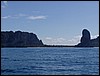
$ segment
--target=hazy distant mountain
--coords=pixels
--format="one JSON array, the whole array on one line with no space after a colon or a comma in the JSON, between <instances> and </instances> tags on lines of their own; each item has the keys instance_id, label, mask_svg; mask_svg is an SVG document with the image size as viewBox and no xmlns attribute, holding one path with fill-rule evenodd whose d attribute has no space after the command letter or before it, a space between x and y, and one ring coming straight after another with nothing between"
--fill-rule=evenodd
<instances>
[{"instance_id":1,"label":"hazy distant mountain","mask_svg":"<svg viewBox=\"0 0 100 76\"><path fill-rule=\"evenodd\" d=\"M16 31L15 32L11 31L2 31L1 34L1 47L24 47L37 46L43 46L43 45L42 41L38 39L36 34L26 32Z\"/></svg>"}]
</instances>

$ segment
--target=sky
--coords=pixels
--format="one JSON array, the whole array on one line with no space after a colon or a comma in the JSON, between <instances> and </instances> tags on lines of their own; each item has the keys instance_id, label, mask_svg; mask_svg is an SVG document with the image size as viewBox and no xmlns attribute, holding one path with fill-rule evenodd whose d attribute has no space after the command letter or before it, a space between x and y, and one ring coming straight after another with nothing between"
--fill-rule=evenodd
<instances>
[{"instance_id":1,"label":"sky","mask_svg":"<svg viewBox=\"0 0 100 76\"><path fill-rule=\"evenodd\" d=\"M91 35L91 38L96 38L99 34L99 1L1 1L1 31L16 31L20 30L21 31L30 32L36 34L38 38L42 40L44 44L57 45L75 45L79 43L80 41L82 31L84 28L89 30Z\"/></svg>"}]
</instances>

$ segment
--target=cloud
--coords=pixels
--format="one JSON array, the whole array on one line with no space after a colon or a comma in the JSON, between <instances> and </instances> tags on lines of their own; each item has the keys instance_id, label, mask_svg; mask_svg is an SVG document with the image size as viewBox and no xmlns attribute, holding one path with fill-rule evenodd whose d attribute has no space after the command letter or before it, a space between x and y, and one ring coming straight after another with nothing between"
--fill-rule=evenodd
<instances>
[{"instance_id":1,"label":"cloud","mask_svg":"<svg viewBox=\"0 0 100 76\"><path fill-rule=\"evenodd\" d=\"M47 18L47 16L41 16L43 15L37 16L31 16L27 14L21 13L19 13L19 14L7 16L3 16L0 18L5 19L9 19L7 18L13 19L11 18L16 19L21 18L25 19L36 20L42 20ZM5 8L7 6L2 6L2 8Z\"/></svg>"},{"instance_id":2,"label":"cloud","mask_svg":"<svg viewBox=\"0 0 100 76\"><path fill-rule=\"evenodd\" d=\"M81 36L79 35L77 36L76 36L71 39L62 38L62 37L57 38L47 37L43 39L42 39L45 44L56 45L75 45L79 43L80 41Z\"/></svg>"},{"instance_id":3,"label":"cloud","mask_svg":"<svg viewBox=\"0 0 100 76\"><path fill-rule=\"evenodd\" d=\"M46 37L45 39L49 40L53 39L51 37Z\"/></svg>"},{"instance_id":4,"label":"cloud","mask_svg":"<svg viewBox=\"0 0 100 76\"><path fill-rule=\"evenodd\" d=\"M16 16L3 16L0 18L4 19L8 19L9 18L14 19L18 19L20 17Z\"/></svg>"},{"instance_id":5,"label":"cloud","mask_svg":"<svg viewBox=\"0 0 100 76\"><path fill-rule=\"evenodd\" d=\"M28 15L24 14L20 13L21 14L14 15L4 16L0 17L3 19L7 19L9 18L13 19L17 19L21 17L26 17Z\"/></svg>"},{"instance_id":6,"label":"cloud","mask_svg":"<svg viewBox=\"0 0 100 76\"><path fill-rule=\"evenodd\" d=\"M91 35L91 39L97 38L99 35Z\"/></svg>"},{"instance_id":7,"label":"cloud","mask_svg":"<svg viewBox=\"0 0 100 76\"><path fill-rule=\"evenodd\" d=\"M45 44L52 45L66 45L67 44L67 40L64 38L59 37L59 38L45 37L47 38L42 39Z\"/></svg>"},{"instance_id":8,"label":"cloud","mask_svg":"<svg viewBox=\"0 0 100 76\"><path fill-rule=\"evenodd\" d=\"M46 19L46 16L29 16L28 19L33 20L39 20Z\"/></svg>"},{"instance_id":9,"label":"cloud","mask_svg":"<svg viewBox=\"0 0 100 76\"><path fill-rule=\"evenodd\" d=\"M9 4L7 4L8 2L7 1L3 1L6 6Z\"/></svg>"},{"instance_id":10,"label":"cloud","mask_svg":"<svg viewBox=\"0 0 100 76\"><path fill-rule=\"evenodd\" d=\"M70 44L75 45L79 43L81 38L81 36L79 35L77 36L75 36L71 39L67 40L67 44Z\"/></svg>"},{"instance_id":11,"label":"cloud","mask_svg":"<svg viewBox=\"0 0 100 76\"><path fill-rule=\"evenodd\" d=\"M7 19L11 17L12 16L4 16L0 18L4 19Z\"/></svg>"}]
</instances>

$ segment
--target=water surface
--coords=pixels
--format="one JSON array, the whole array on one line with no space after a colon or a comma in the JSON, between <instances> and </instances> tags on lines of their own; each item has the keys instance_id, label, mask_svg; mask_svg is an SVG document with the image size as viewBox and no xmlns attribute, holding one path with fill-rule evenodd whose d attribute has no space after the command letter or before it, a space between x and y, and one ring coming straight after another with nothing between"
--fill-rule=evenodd
<instances>
[{"instance_id":1,"label":"water surface","mask_svg":"<svg viewBox=\"0 0 100 76\"><path fill-rule=\"evenodd\" d=\"M1 74L4 75L98 75L99 73L99 48L80 48L64 47L65 48L59 47L37 47L35 48L1 48Z\"/></svg>"}]
</instances>

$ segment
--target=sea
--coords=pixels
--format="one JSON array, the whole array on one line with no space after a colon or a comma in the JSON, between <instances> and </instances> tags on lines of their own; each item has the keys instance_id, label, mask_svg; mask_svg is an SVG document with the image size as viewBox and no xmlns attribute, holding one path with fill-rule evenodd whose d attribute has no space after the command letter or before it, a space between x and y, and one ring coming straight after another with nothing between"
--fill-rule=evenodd
<instances>
[{"instance_id":1,"label":"sea","mask_svg":"<svg viewBox=\"0 0 100 76\"><path fill-rule=\"evenodd\" d=\"M1 75L99 75L99 47L88 47L84 48L78 47L79 48L73 47L31 47L27 48L1 48Z\"/></svg>"}]
</instances>

